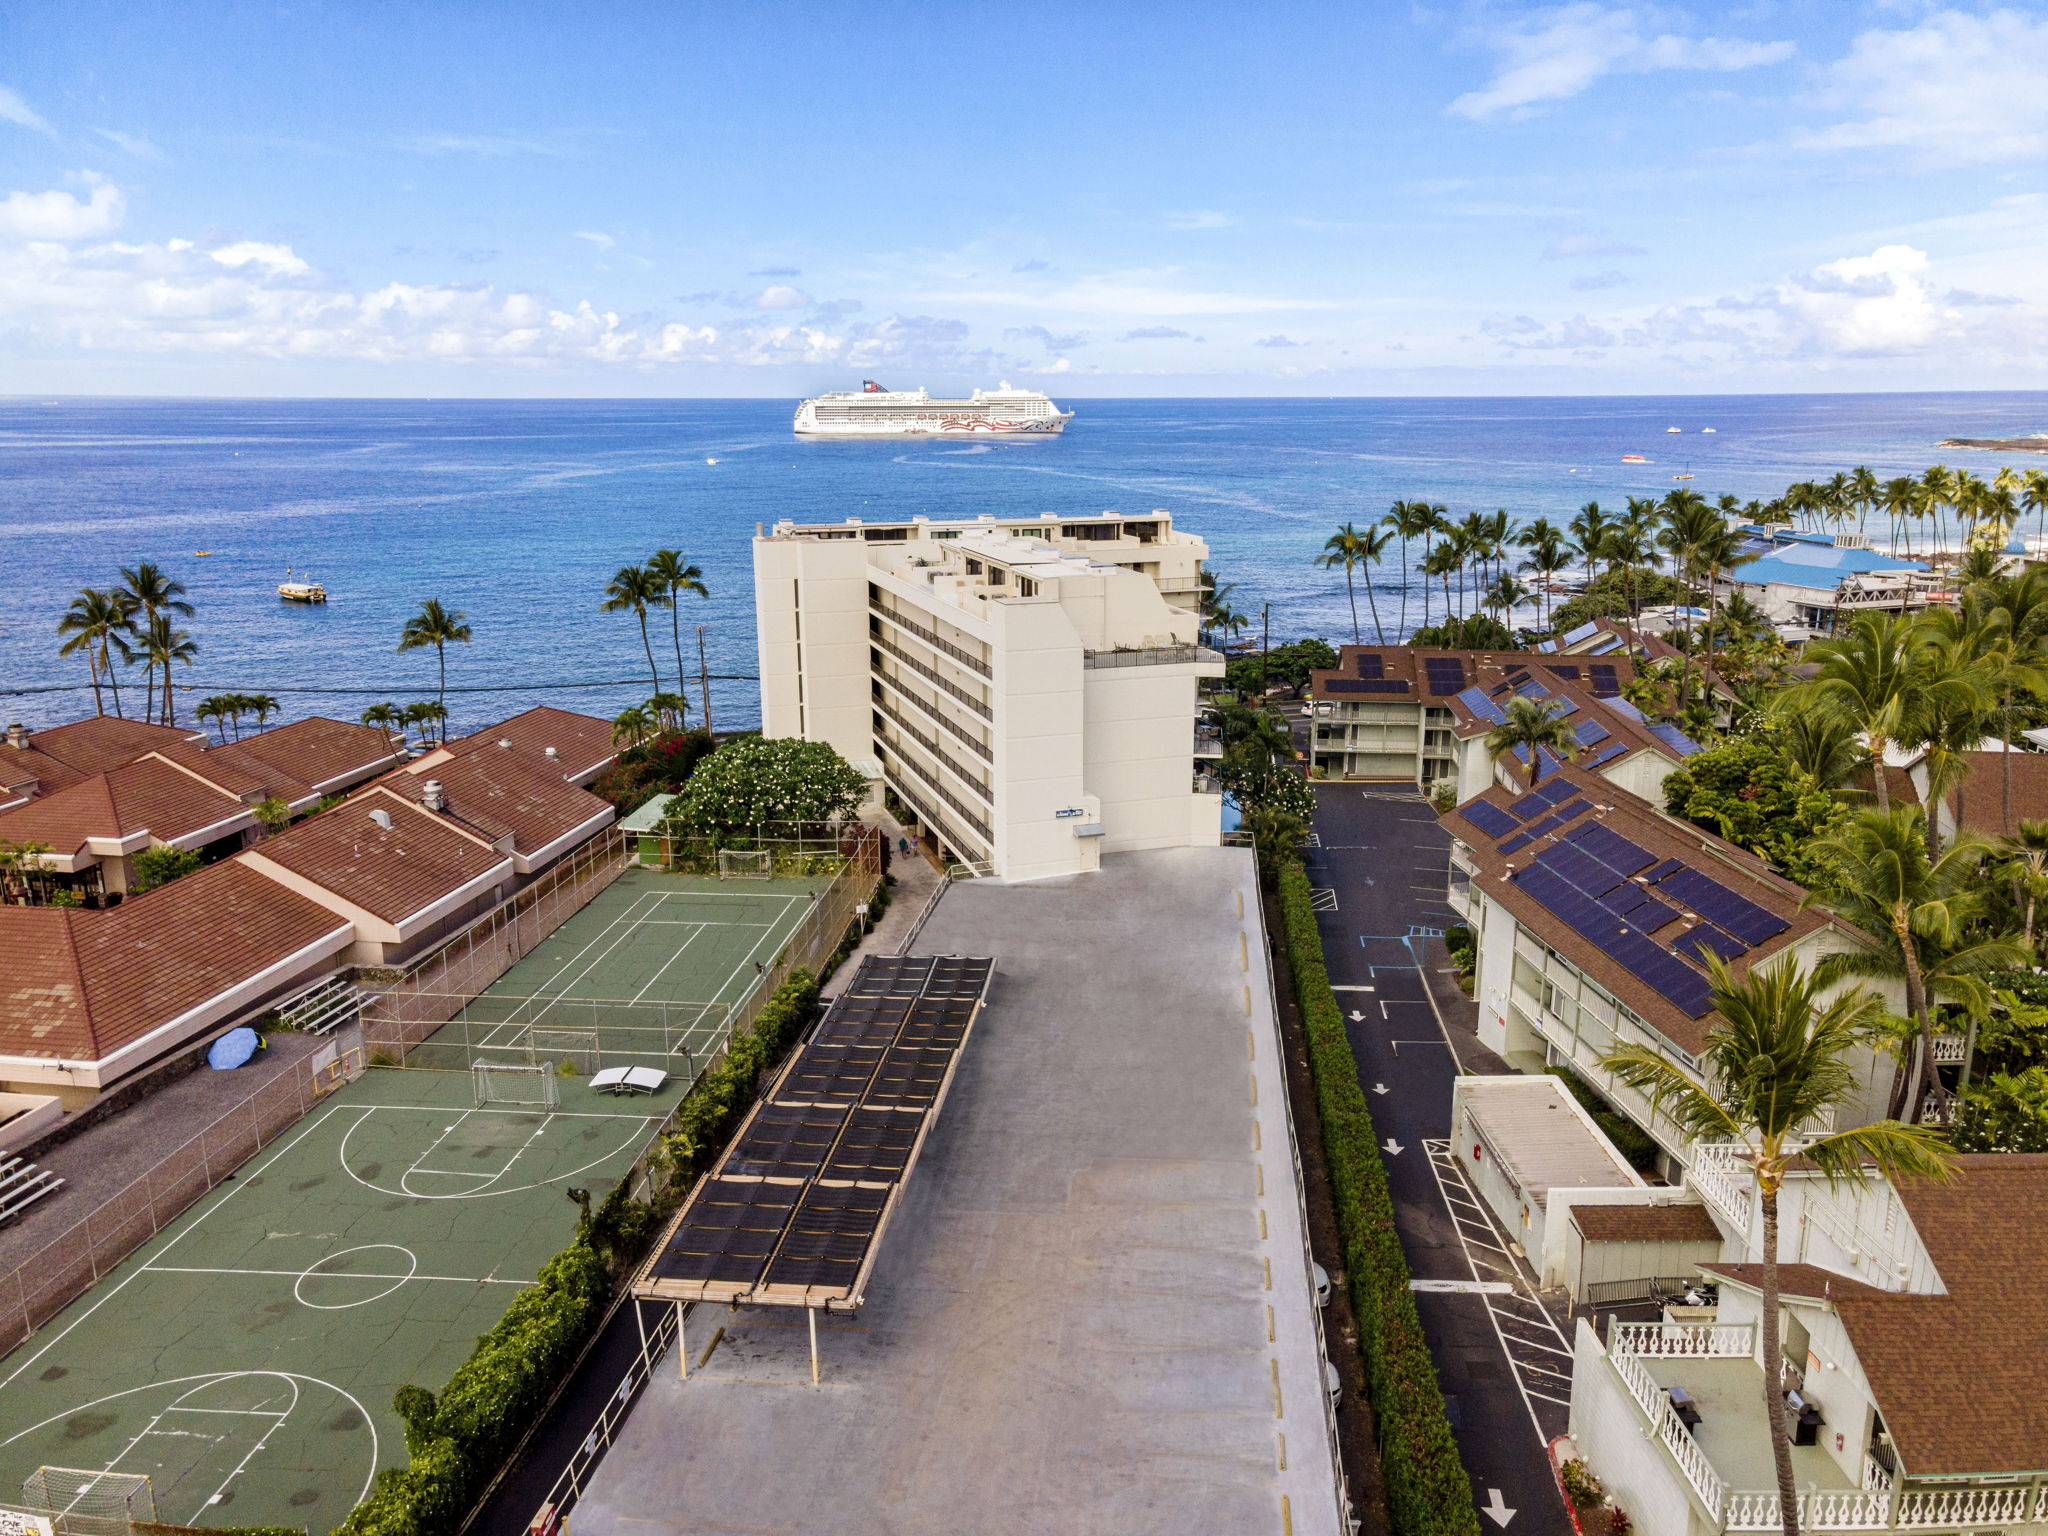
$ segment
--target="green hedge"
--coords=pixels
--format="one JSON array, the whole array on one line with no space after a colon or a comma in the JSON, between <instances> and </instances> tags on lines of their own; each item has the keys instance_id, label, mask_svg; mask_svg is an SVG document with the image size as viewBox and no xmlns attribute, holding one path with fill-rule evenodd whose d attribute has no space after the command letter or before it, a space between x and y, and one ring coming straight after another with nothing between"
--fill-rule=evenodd
<instances>
[{"instance_id":1,"label":"green hedge","mask_svg":"<svg viewBox=\"0 0 2048 1536\"><path fill-rule=\"evenodd\" d=\"M819 990L815 979L799 968L765 1004L750 1030L734 1038L720 1062L694 1084L678 1112L676 1130L664 1139L665 1195L656 1205L634 1200L622 1179L597 1209L580 1219L575 1240L541 1269L536 1285L522 1291L438 1396L413 1384L398 1389L393 1406L405 1424L409 1464L382 1471L372 1492L338 1528L337 1536L451 1536L573 1364L605 1313L615 1280L637 1263L665 1211L679 1202L698 1172L716 1157L753 1100L764 1074L780 1060L816 1018Z\"/></svg>"},{"instance_id":2,"label":"green hedge","mask_svg":"<svg viewBox=\"0 0 2048 1536\"><path fill-rule=\"evenodd\" d=\"M1377 1138L1339 1007L1330 985L1306 875L1298 864L1278 872L1279 908L1312 1070L1338 1227L1366 1364L1368 1394L1375 1412L1388 1509L1395 1536L1480 1536L1468 1475L1461 1463L1410 1286L1411 1275L1396 1227Z\"/></svg>"}]
</instances>

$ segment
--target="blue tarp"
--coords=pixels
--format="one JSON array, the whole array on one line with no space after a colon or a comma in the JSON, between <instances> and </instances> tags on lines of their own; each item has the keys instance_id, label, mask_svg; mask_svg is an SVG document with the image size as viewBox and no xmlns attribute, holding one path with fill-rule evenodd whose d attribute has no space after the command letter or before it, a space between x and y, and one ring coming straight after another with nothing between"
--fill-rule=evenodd
<instances>
[{"instance_id":1,"label":"blue tarp","mask_svg":"<svg viewBox=\"0 0 2048 1536\"><path fill-rule=\"evenodd\" d=\"M266 1044L253 1028L241 1027L230 1031L214 1042L207 1052L207 1065L216 1070L231 1070L245 1064Z\"/></svg>"}]
</instances>

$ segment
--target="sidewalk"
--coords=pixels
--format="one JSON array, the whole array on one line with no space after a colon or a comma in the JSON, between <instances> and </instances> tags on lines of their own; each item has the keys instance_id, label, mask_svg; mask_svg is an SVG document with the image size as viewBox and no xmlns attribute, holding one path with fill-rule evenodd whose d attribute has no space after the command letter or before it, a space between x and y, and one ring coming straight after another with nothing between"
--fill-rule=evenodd
<instances>
[{"instance_id":1,"label":"sidewalk","mask_svg":"<svg viewBox=\"0 0 2048 1536\"><path fill-rule=\"evenodd\" d=\"M843 973L851 976L862 958L870 954L892 955L900 952L934 892L944 881L944 876L914 846L908 856L898 852L898 839L905 835L899 824L885 812L878 812L866 819L866 824L882 831L889 846L889 873L895 883L890 888L890 905L881 919L843 963ZM829 994L831 978L821 978Z\"/></svg>"}]
</instances>

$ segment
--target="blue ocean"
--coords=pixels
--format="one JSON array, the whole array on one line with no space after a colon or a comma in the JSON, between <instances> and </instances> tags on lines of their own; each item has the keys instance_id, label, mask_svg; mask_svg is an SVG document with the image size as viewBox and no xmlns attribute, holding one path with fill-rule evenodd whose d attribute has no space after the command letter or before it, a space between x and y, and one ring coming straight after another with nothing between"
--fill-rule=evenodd
<instances>
[{"instance_id":1,"label":"blue ocean","mask_svg":"<svg viewBox=\"0 0 2048 1536\"><path fill-rule=\"evenodd\" d=\"M430 595L466 614L474 640L449 654L451 727L464 731L539 701L610 716L651 691L636 621L598 611L610 575L663 547L680 548L703 568L711 596L680 611L686 672L695 680L695 626L704 624L717 727L757 720L748 538L773 520L1170 510L1180 526L1204 537L1241 613L1269 606L1273 637L1351 635L1342 579L1310 564L1337 523L1377 519L1395 499L1425 498L1462 513L1506 508L1518 523L1669 490L1680 473L1701 493L1769 498L1790 482L1864 464L1886 477L1944 461L1990 474L1995 455L1935 447L1944 436L2006 437L2048 429L2048 394L1454 399L1081 400L1063 437L999 442L797 440L788 429L794 401L478 401L65 399L0 401L0 717L44 726L91 710L84 661L57 657L56 621L80 586L113 584L120 566L153 559L186 584L198 612L186 624L200 648L179 708L210 692L271 692L286 713L355 716L371 703L430 695L433 653L396 653L400 625ZM1399 565L1377 572L1371 595L1390 639L1400 627L1404 581ZM323 608L285 605L274 595L287 570L320 580L332 598ZM677 661L667 613L653 614L655 662L672 688Z\"/></svg>"}]
</instances>

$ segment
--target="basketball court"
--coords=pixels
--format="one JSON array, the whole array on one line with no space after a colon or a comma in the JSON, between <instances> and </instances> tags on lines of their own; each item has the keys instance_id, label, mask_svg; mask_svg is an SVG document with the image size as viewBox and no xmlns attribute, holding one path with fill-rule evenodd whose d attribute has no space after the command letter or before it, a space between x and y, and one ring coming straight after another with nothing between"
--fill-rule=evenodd
<instances>
[{"instance_id":1,"label":"basketball court","mask_svg":"<svg viewBox=\"0 0 2048 1536\"><path fill-rule=\"evenodd\" d=\"M438 1390L538 1268L572 1237L577 1216L570 1187L601 1200L633 1162L708 1055L716 1022L749 996L827 880L719 881L632 870L575 915L413 1055L452 1070L372 1070L333 1094L0 1363L0 1503L16 1503L23 1484L43 1466L149 1476L158 1519L174 1523L334 1528L369 1488L378 1469L406 1459L392 1394L407 1381ZM594 1064L660 1061L669 1079L658 1092L619 1098L592 1089L583 1063L545 1058L552 1031L593 1036ZM695 1021L664 1050L645 1015L666 1009ZM495 1059L511 1073L473 1071L475 1061ZM539 1051L545 1068L518 1059Z\"/></svg>"}]
</instances>

